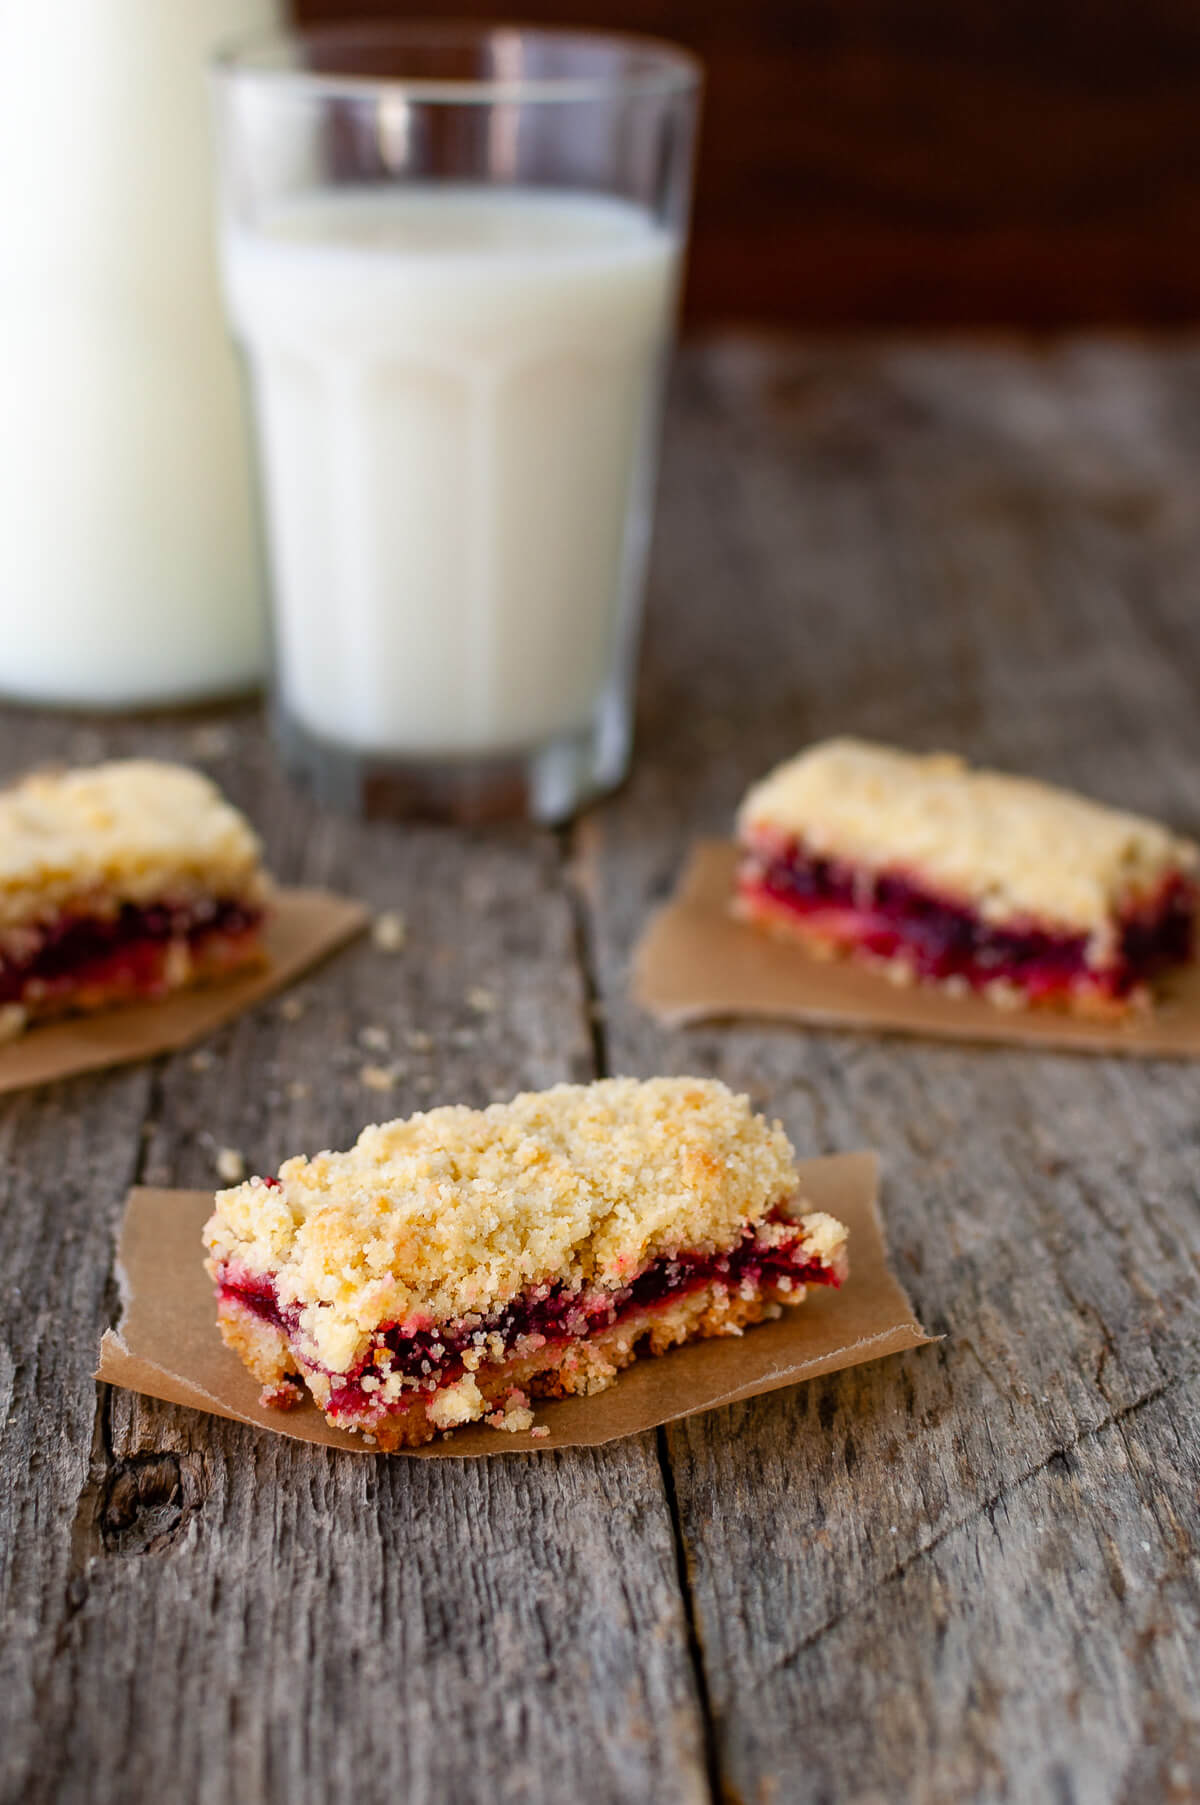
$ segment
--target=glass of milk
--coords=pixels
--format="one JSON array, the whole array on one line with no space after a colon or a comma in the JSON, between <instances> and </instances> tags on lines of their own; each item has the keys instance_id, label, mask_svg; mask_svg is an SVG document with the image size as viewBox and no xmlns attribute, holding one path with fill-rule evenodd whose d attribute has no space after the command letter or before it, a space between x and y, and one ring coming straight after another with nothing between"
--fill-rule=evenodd
<instances>
[{"instance_id":1,"label":"glass of milk","mask_svg":"<svg viewBox=\"0 0 1200 1805\"><path fill-rule=\"evenodd\" d=\"M275 722L287 762L329 802L361 812L480 820L509 813L560 821L623 779L630 756L634 666L653 499L660 397L680 278L698 100L699 68L686 53L653 41L543 29L403 25L279 36L235 49L217 65L225 298L250 388L273 633Z\"/></svg>"}]
</instances>

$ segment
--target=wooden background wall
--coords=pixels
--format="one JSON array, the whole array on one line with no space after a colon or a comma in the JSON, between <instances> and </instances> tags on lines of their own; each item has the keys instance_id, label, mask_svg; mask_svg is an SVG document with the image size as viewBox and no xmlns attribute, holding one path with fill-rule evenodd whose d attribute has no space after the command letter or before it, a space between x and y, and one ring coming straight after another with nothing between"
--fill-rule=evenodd
<instances>
[{"instance_id":1,"label":"wooden background wall","mask_svg":"<svg viewBox=\"0 0 1200 1805\"><path fill-rule=\"evenodd\" d=\"M607 25L670 36L697 49L707 61L709 80L689 301L693 321L746 320L810 325L1007 323L1043 326L1083 323L1181 323L1200 318L1200 4L1195 0L539 0L470 0L442 9L448 15ZM304 21L436 13L436 4L406 6L394 0L297 0Z\"/></svg>"}]
</instances>

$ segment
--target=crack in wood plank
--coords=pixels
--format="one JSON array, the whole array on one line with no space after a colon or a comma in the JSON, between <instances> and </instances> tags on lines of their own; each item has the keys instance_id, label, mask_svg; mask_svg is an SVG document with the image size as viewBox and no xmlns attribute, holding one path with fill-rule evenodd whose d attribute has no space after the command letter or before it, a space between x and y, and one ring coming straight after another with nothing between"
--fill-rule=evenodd
<instances>
[{"instance_id":1,"label":"crack in wood plank","mask_svg":"<svg viewBox=\"0 0 1200 1805\"><path fill-rule=\"evenodd\" d=\"M689 1564L688 1546L680 1518L666 1430L660 1426L655 1432L656 1448L665 1496L669 1510L675 1547L677 1580L685 1617L689 1655L704 1725L704 1755L711 1805L724 1805L735 1797L726 1785L721 1772L718 1724L708 1688L704 1652L696 1615Z\"/></svg>"},{"instance_id":2,"label":"crack in wood plank","mask_svg":"<svg viewBox=\"0 0 1200 1805\"><path fill-rule=\"evenodd\" d=\"M719 1759L717 1729L709 1691L691 1584L687 1545L679 1515L668 1438L662 1426L655 1433L655 1445L675 1548L677 1581L686 1627L688 1652L703 1729L704 1757L711 1805L736 1805L736 1796L722 1778ZM591 1028L594 1074L598 1078L610 1075L605 1013L592 938L593 895L590 888L588 858L591 835L586 820L560 837L567 891L571 899L575 929L575 956L582 975Z\"/></svg>"},{"instance_id":3,"label":"crack in wood plank","mask_svg":"<svg viewBox=\"0 0 1200 1805\"><path fill-rule=\"evenodd\" d=\"M995 1530L995 1512L1045 1472L1056 1469L1069 1471L1071 1457L1083 1444L1092 1441L1154 1403L1200 1377L1200 1367L1194 1373L1175 1376L1084 1430L1073 1442L1056 1449L967 1512L942 1527L937 1534L918 1544L901 1560L872 1579L871 1588L846 1602L841 1609L791 1648L772 1657L766 1671L782 1672L850 1617L875 1602L880 1589L905 1577L913 1567L936 1552L947 1540L969 1528L982 1514Z\"/></svg>"}]
</instances>

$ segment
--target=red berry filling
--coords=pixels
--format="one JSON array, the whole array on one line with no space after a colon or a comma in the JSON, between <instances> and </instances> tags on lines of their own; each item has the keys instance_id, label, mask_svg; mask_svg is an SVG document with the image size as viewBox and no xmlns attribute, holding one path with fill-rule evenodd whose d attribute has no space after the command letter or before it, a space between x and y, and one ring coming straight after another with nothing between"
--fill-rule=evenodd
<instances>
[{"instance_id":1,"label":"red berry filling","mask_svg":"<svg viewBox=\"0 0 1200 1805\"><path fill-rule=\"evenodd\" d=\"M1032 923L1000 928L985 921L972 907L938 895L901 872L873 873L837 860L811 856L795 843L763 859L751 854L739 877L739 891L754 914L796 921L831 944L883 960L906 959L920 979L939 982L955 978L978 990L1002 980L1035 1001L1050 1001L1085 991L1118 1000L1171 966L1186 962L1193 956L1197 887L1180 873L1168 877L1157 894L1122 918L1116 957L1101 969L1088 965L1088 935L1058 932Z\"/></svg>"},{"instance_id":2,"label":"red berry filling","mask_svg":"<svg viewBox=\"0 0 1200 1805\"><path fill-rule=\"evenodd\" d=\"M66 998L78 990L97 989L155 995L166 988L167 958L172 945L182 941L198 956L224 943L243 943L257 935L263 912L231 900L207 899L184 904L124 905L112 916L64 915L35 928L36 942L19 956L0 957L0 1004Z\"/></svg>"},{"instance_id":3,"label":"red berry filling","mask_svg":"<svg viewBox=\"0 0 1200 1805\"><path fill-rule=\"evenodd\" d=\"M459 1378L465 1370L463 1355L477 1349L489 1363L515 1355L535 1337L534 1346L584 1339L614 1326L632 1314L662 1305L715 1282L732 1291L757 1290L783 1279L794 1285L841 1283L837 1273L803 1253L803 1229L796 1224L795 1233L772 1245L758 1244L755 1227L748 1227L735 1247L722 1254L682 1253L653 1262L626 1286L616 1290L572 1291L561 1285L537 1286L489 1318L474 1317L427 1327L387 1324L375 1331L367 1354L352 1374L336 1376L327 1411L356 1415L404 1410L419 1395L427 1396ZM272 1280L226 1270L218 1284L218 1298L238 1303L294 1340L298 1329L299 1309L280 1307ZM399 1399L387 1404L360 1382L382 1370L415 1381ZM788 1220L778 1211L771 1221Z\"/></svg>"}]
</instances>

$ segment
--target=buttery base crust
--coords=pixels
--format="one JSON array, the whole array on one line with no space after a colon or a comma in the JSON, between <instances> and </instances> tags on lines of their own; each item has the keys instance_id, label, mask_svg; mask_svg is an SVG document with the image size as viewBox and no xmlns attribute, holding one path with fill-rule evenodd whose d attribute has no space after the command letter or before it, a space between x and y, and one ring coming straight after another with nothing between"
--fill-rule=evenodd
<instances>
[{"instance_id":1,"label":"buttery base crust","mask_svg":"<svg viewBox=\"0 0 1200 1805\"><path fill-rule=\"evenodd\" d=\"M747 1297L715 1281L680 1296L633 1313L604 1331L581 1341L554 1342L503 1363L481 1367L468 1376L480 1402L456 1413L456 1422L476 1420L503 1406L513 1391L549 1398L596 1394L614 1384L620 1370L644 1354L656 1356L693 1339L740 1335L746 1327L780 1315L784 1307L802 1303L806 1288L796 1283L786 1293L771 1283ZM262 1404L287 1409L302 1400L304 1382L322 1409L329 1399L330 1380L322 1371L303 1372L291 1353L285 1333L228 1295L218 1302L218 1326L225 1342L263 1387ZM447 1428L446 1420L436 1420L438 1399L455 1387L431 1394L413 1393L403 1413L325 1411L327 1421L334 1427L360 1432L383 1453L426 1444Z\"/></svg>"}]
</instances>

